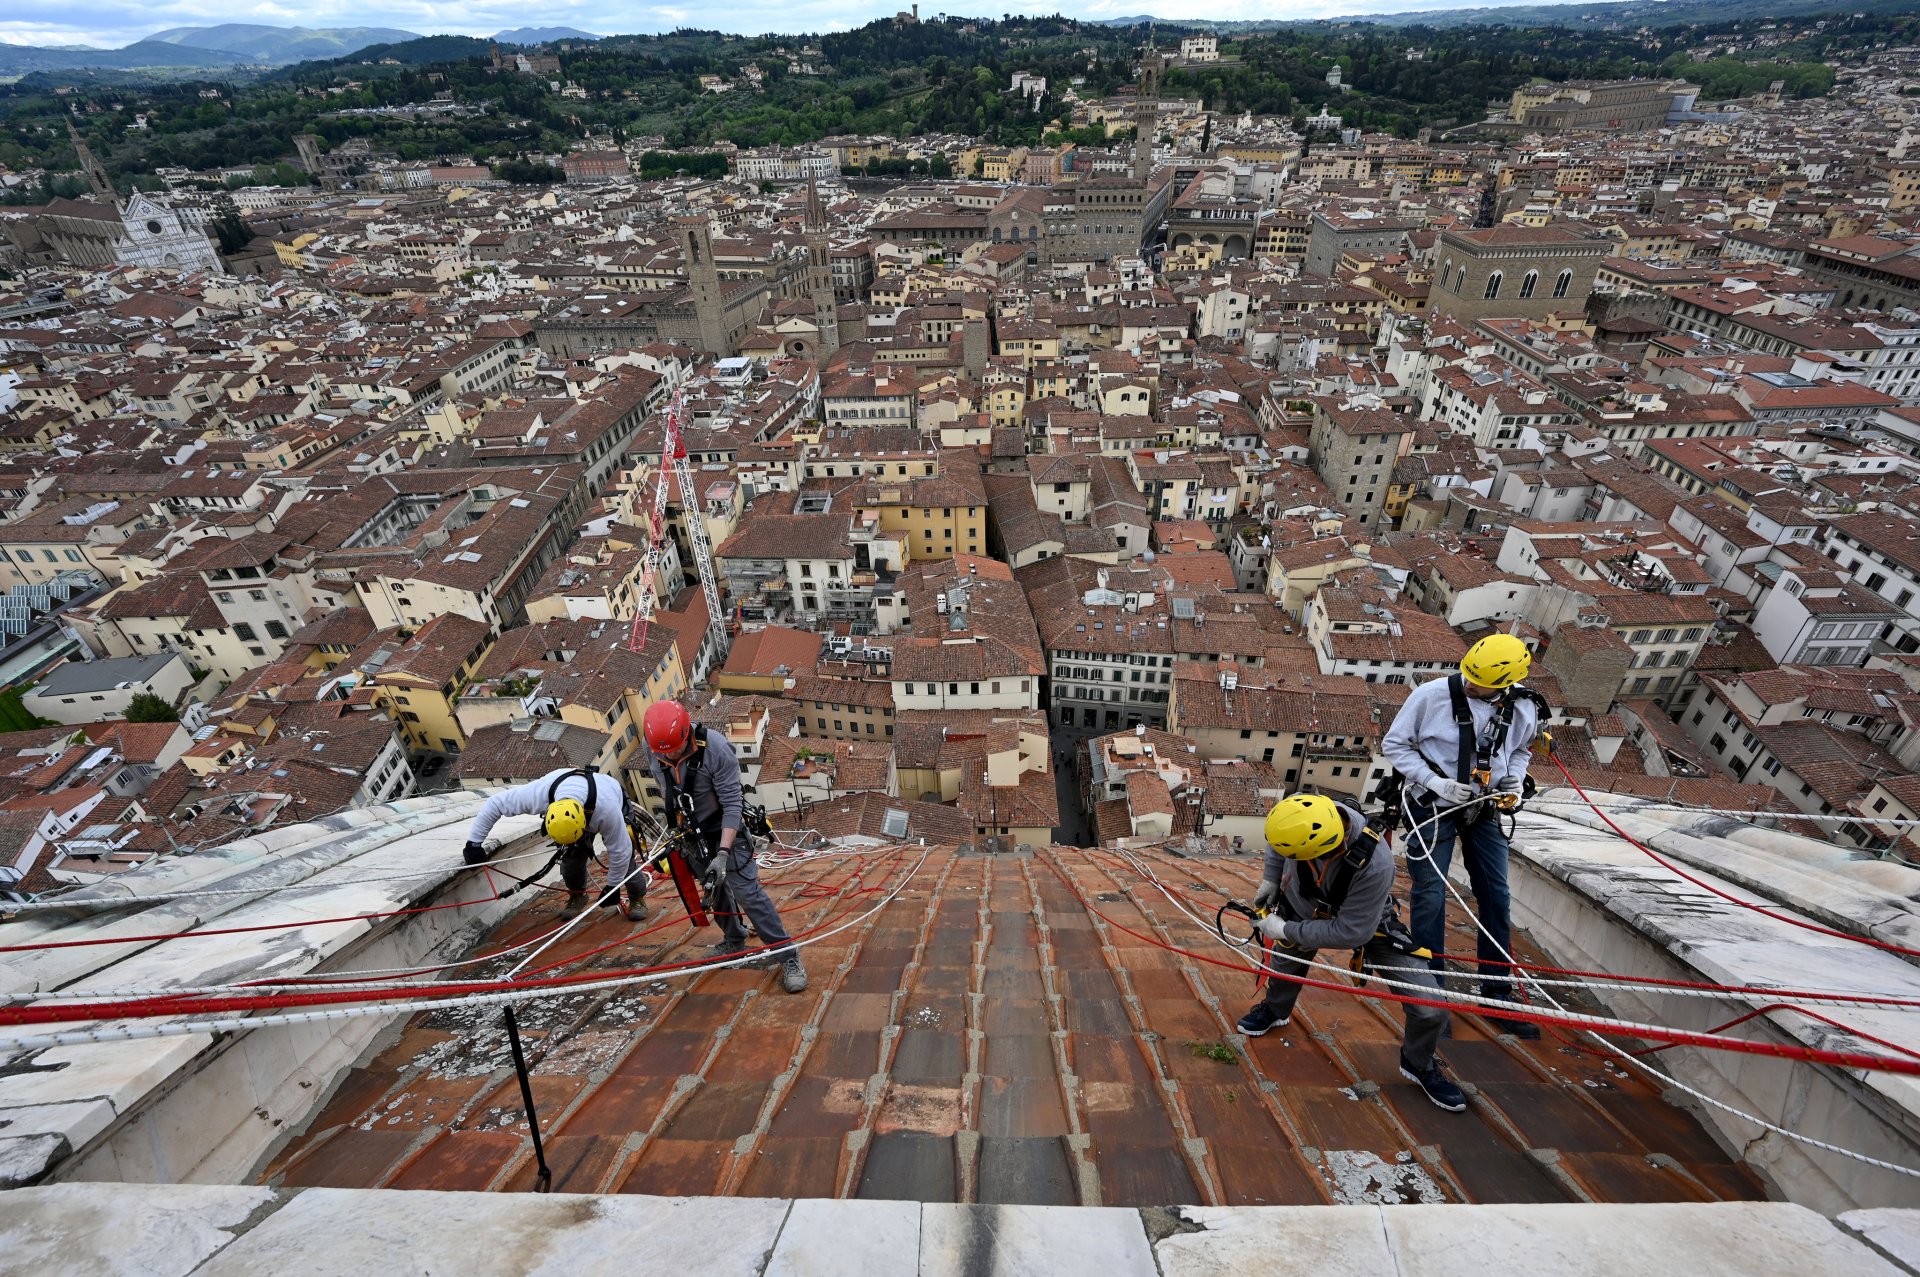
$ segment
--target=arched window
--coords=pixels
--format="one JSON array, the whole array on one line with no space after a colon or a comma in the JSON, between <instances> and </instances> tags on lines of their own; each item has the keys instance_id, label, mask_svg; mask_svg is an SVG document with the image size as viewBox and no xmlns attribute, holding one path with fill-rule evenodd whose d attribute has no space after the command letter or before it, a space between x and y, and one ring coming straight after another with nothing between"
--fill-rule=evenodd
<instances>
[{"instance_id":1,"label":"arched window","mask_svg":"<svg viewBox=\"0 0 1920 1277\"><path fill-rule=\"evenodd\" d=\"M1446 289L1453 274L1453 264L1449 259L1443 265L1438 275L1439 286Z\"/></svg>"},{"instance_id":2,"label":"arched window","mask_svg":"<svg viewBox=\"0 0 1920 1277\"><path fill-rule=\"evenodd\" d=\"M1003 228L995 226L992 230L992 240L996 243L1001 242L1003 238Z\"/></svg>"},{"instance_id":3,"label":"arched window","mask_svg":"<svg viewBox=\"0 0 1920 1277\"><path fill-rule=\"evenodd\" d=\"M1563 298L1567 296L1570 288L1573 276L1571 269L1563 269L1557 278L1552 295L1556 298Z\"/></svg>"},{"instance_id":4,"label":"arched window","mask_svg":"<svg viewBox=\"0 0 1920 1277\"><path fill-rule=\"evenodd\" d=\"M1523 277L1519 295L1520 299L1528 299L1534 295L1539 279L1539 271L1530 269Z\"/></svg>"},{"instance_id":5,"label":"arched window","mask_svg":"<svg viewBox=\"0 0 1920 1277\"><path fill-rule=\"evenodd\" d=\"M1503 280L1503 271L1494 271L1488 277L1484 293L1484 299L1498 299Z\"/></svg>"},{"instance_id":6,"label":"arched window","mask_svg":"<svg viewBox=\"0 0 1920 1277\"><path fill-rule=\"evenodd\" d=\"M1462 290L1466 281L1467 271L1466 263L1462 263L1457 269L1453 289L1456 293Z\"/></svg>"}]
</instances>

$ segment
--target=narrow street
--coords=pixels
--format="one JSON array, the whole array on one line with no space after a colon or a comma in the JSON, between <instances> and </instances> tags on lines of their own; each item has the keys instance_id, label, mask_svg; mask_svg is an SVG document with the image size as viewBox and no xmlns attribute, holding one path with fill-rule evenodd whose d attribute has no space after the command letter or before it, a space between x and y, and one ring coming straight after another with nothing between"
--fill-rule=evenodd
<instances>
[{"instance_id":1,"label":"narrow street","mask_svg":"<svg viewBox=\"0 0 1920 1277\"><path fill-rule=\"evenodd\" d=\"M1083 809L1079 789L1077 760L1081 746L1087 739L1101 734L1101 729L1053 726L1049 730L1059 808L1060 820L1054 830L1055 841L1063 845L1090 846L1094 843L1091 813Z\"/></svg>"}]
</instances>

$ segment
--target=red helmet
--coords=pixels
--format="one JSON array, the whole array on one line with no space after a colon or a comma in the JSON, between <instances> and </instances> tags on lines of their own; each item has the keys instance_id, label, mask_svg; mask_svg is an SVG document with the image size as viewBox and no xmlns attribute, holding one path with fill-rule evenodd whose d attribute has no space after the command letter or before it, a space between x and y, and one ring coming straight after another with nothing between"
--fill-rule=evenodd
<instances>
[{"instance_id":1,"label":"red helmet","mask_svg":"<svg viewBox=\"0 0 1920 1277\"><path fill-rule=\"evenodd\" d=\"M677 701L664 700L653 703L644 714L643 733L647 747L655 754L676 755L685 748L692 736L693 724L685 707Z\"/></svg>"}]
</instances>

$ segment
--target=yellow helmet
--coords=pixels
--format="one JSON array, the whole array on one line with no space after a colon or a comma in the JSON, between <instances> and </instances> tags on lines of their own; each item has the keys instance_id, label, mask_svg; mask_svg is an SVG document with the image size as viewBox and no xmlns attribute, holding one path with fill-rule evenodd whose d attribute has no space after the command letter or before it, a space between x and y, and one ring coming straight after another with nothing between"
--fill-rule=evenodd
<instances>
[{"instance_id":1,"label":"yellow helmet","mask_svg":"<svg viewBox=\"0 0 1920 1277\"><path fill-rule=\"evenodd\" d=\"M1345 825L1337 806L1330 798L1314 794L1298 794L1280 800L1270 811L1265 823L1265 833L1268 844L1277 854L1296 860L1311 860L1338 849L1345 841Z\"/></svg>"},{"instance_id":2,"label":"yellow helmet","mask_svg":"<svg viewBox=\"0 0 1920 1277\"><path fill-rule=\"evenodd\" d=\"M1496 633L1481 639L1472 646L1461 661L1460 669L1466 680L1480 687L1503 689L1519 682L1526 677L1531 665L1531 654L1525 643L1515 635Z\"/></svg>"},{"instance_id":3,"label":"yellow helmet","mask_svg":"<svg viewBox=\"0 0 1920 1277\"><path fill-rule=\"evenodd\" d=\"M585 834L587 822L585 809L580 801L568 798L557 800L549 804L543 822L544 831L549 838L560 845L569 846L577 842Z\"/></svg>"}]
</instances>

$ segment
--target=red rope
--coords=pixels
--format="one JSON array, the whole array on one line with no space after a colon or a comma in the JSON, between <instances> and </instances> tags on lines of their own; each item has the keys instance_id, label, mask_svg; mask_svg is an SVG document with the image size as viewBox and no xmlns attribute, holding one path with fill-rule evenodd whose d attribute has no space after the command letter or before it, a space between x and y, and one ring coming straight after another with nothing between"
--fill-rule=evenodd
<instances>
[{"instance_id":1,"label":"red rope","mask_svg":"<svg viewBox=\"0 0 1920 1277\"><path fill-rule=\"evenodd\" d=\"M409 1000L454 997L477 993L559 989L578 984L648 976L699 968L727 959L704 958L616 970L579 972L547 979L524 977L508 980L463 981L383 987L377 994L354 989L328 989L305 993L202 996L175 996L8 1007L0 1008L0 1025L14 1025L166 1017L240 1011L283 1010L297 1007L392 1001L401 1006ZM849 908L789 938L793 941L804 940L835 925L855 911ZM587 955L576 955L565 962L577 962Z\"/></svg>"},{"instance_id":2,"label":"red rope","mask_svg":"<svg viewBox=\"0 0 1920 1277\"><path fill-rule=\"evenodd\" d=\"M1795 989L1770 986L1729 985L1557 967L1514 960L1474 959L1484 965L1501 967L1538 974L1565 976L1594 981L1608 981L1647 986L1651 989L1671 988L1743 996L1794 998L1906 1008L1920 1008L1920 999L1862 993L1850 993ZM1156 887L1204 915L1207 908L1205 903L1157 879L1148 879ZM1108 861L1109 869L1116 863ZM1120 866L1130 868L1121 860Z\"/></svg>"},{"instance_id":3,"label":"red rope","mask_svg":"<svg viewBox=\"0 0 1920 1277\"><path fill-rule=\"evenodd\" d=\"M1920 958L1920 949L1905 947L1875 938L1843 931L1791 916L1742 899L1680 868L1621 829L1605 811L1595 803L1556 756L1548 755L1574 790L1614 833L1675 875L1717 897L1776 921L1829 937L1852 941L1906 957Z\"/></svg>"},{"instance_id":4,"label":"red rope","mask_svg":"<svg viewBox=\"0 0 1920 1277\"><path fill-rule=\"evenodd\" d=\"M186 931L0 946L0 953L23 952L103 945L170 942L174 940L302 928L422 914L444 909L468 907L498 900L497 892L494 896L390 911L279 923Z\"/></svg>"},{"instance_id":5,"label":"red rope","mask_svg":"<svg viewBox=\"0 0 1920 1277\"><path fill-rule=\"evenodd\" d=\"M1920 1076L1920 1059L1909 1061L1871 1054L1718 1037L1705 1033L1649 1026L1629 1031L1635 1036L1678 1045L1689 1045L1843 1067ZM1325 989L1346 995L1454 1011L1463 1009L1459 1003L1407 994L1386 988L1358 987L1270 969L1267 978L1287 980L1307 988ZM1245 966L1181 948L1110 919L1081 893L1050 858L1049 867L1087 912L1118 931L1155 947L1207 965L1245 972ZM1501 1018L1581 1031L1626 1033L1630 1030L1605 1030L1565 1017L1513 1005L1500 1008Z\"/></svg>"}]
</instances>

